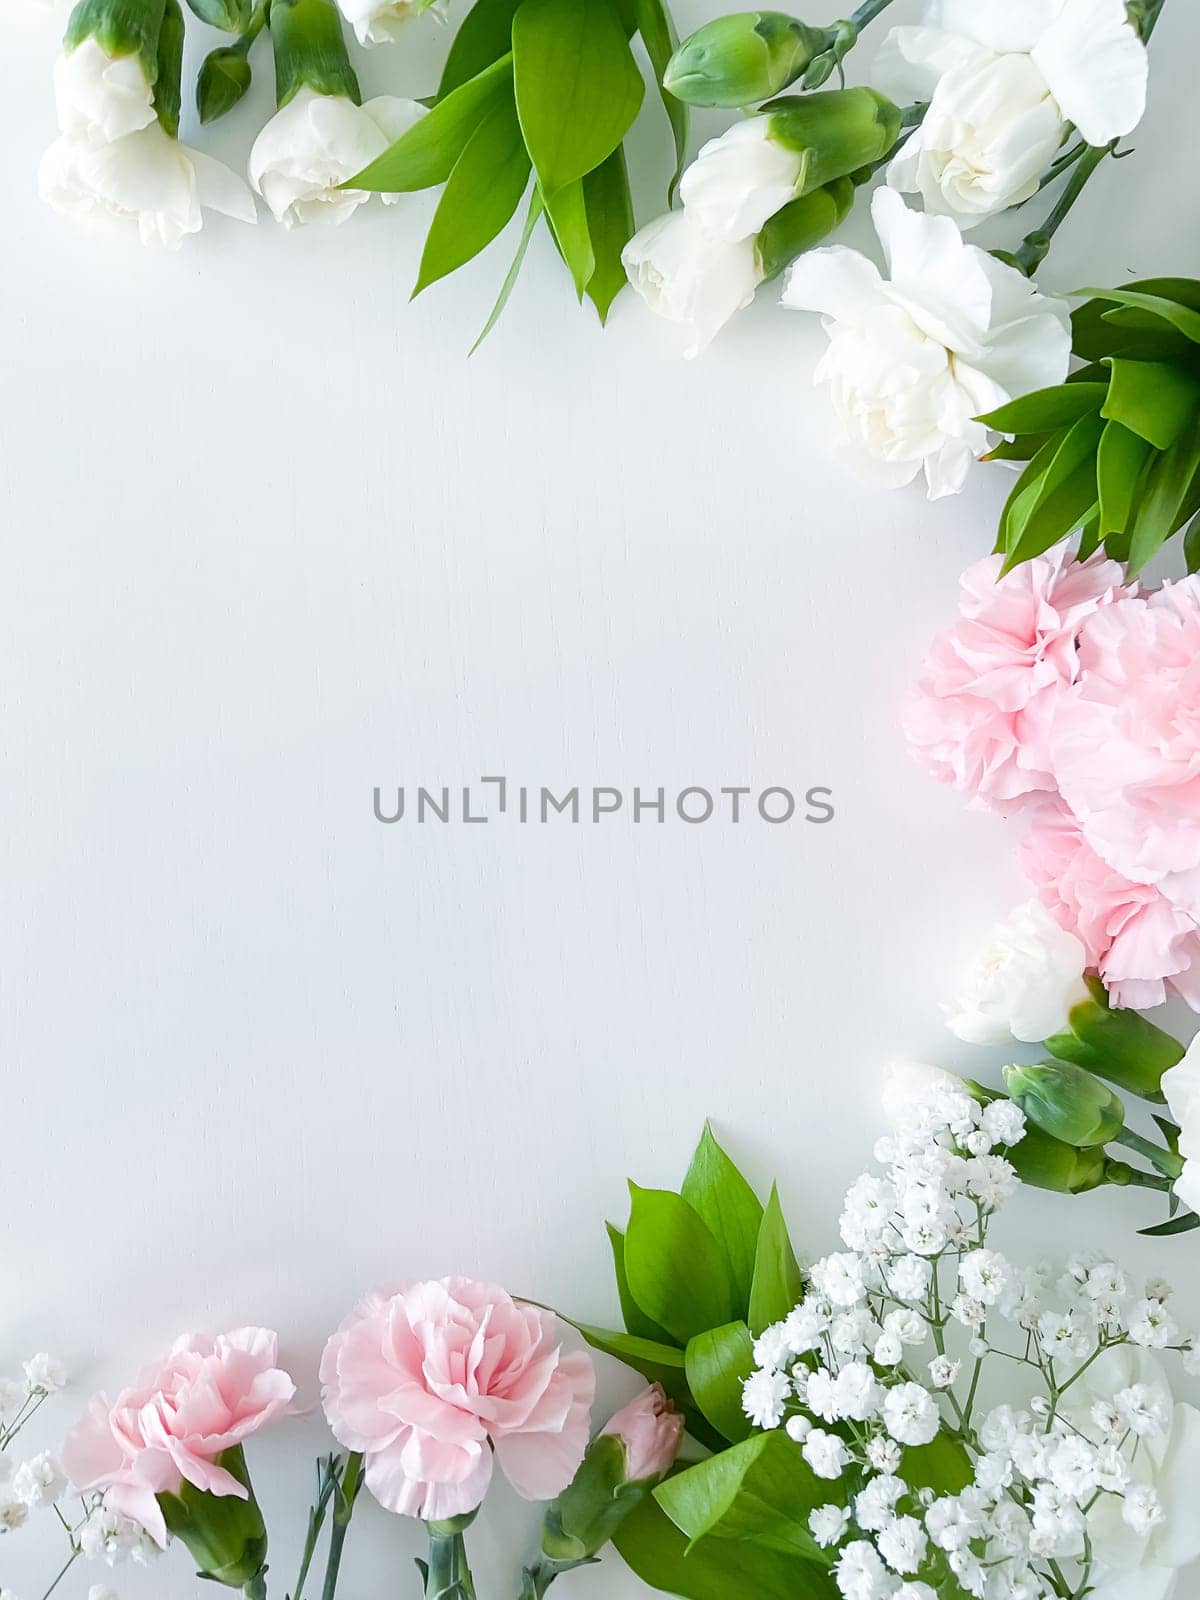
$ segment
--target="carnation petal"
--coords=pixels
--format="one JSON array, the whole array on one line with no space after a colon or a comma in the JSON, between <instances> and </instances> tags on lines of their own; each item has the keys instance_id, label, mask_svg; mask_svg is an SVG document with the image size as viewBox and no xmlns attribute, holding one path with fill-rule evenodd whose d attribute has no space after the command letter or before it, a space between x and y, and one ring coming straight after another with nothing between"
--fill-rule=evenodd
<instances>
[{"instance_id":1,"label":"carnation petal","mask_svg":"<svg viewBox=\"0 0 1200 1600\"><path fill-rule=\"evenodd\" d=\"M1032 55L1066 118L1074 123L1088 144L1100 146L1135 129L1145 112L1148 81L1148 51L1129 18L1124 0L1065 0L1060 13L1032 49Z\"/></svg>"}]
</instances>

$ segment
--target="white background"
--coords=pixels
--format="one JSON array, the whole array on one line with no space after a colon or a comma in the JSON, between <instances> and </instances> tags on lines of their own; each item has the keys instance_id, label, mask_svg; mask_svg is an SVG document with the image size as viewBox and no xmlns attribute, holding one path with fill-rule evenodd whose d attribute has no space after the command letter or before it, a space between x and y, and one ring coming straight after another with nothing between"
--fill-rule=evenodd
<instances>
[{"instance_id":1,"label":"white background","mask_svg":"<svg viewBox=\"0 0 1200 1600\"><path fill-rule=\"evenodd\" d=\"M1000 1058L963 1052L943 1029L937 1004L972 945L1021 892L1004 823L968 813L904 756L896 705L929 637L952 615L959 570L988 550L1006 476L991 468L949 503L867 488L829 458L825 398L810 385L822 338L814 320L778 310L769 290L699 363L681 362L669 331L628 295L602 333L539 238L505 319L478 356L465 358L507 264L508 244L408 305L430 196L362 210L345 229L289 232L214 220L175 257L82 230L39 205L35 162L54 132L50 69L63 14L6 0L0 63L5 154L0 355L2 894L0 1029L4 1064L0 1359L49 1345L77 1379L43 1436L63 1428L93 1386L118 1384L183 1329L270 1324L309 1401L321 1342L363 1288L399 1276L477 1273L598 1322L616 1317L603 1220L624 1221L623 1179L673 1184L707 1113L761 1188L777 1173L798 1243L809 1256L830 1245L840 1191L868 1156L884 1061L901 1053L989 1072ZM1155 38L1152 105L1130 162L1105 168L1067 226L1042 281L1059 286L1200 268L1191 106L1200 19L1176 0ZM463 784L497 771L534 786L830 785L839 811L831 826L587 824L383 827L372 821L372 786ZM1196 1247L1136 1243L1154 1208L1119 1197L1015 1203L1009 1245L1107 1240L1185 1280ZM262 1496L271 1509L279 1593L290 1581L321 1425L314 1419L255 1447ZM352 1536L344 1595L414 1594L418 1530L368 1507ZM482 1600L507 1598L538 1515L499 1488L474 1537ZM448 37L431 23L361 62L367 91L429 92ZM0 1544L0 1580L36 1600L55 1547L47 1530ZM667 163L662 123L649 101L637 131L643 220L656 210ZM255 97L202 141L239 165L266 110L268 69ZM197 1595L181 1550L149 1575L119 1574L130 1600ZM642 1590L615 1559L562 1594L631 1600ZM715 13L708 0L680 0L683 30ZM98 1573L76 1571L58 1593L79 1600ZM607 1399L632 1386L606 1365ZM845 235L870 247L862 215Z\"/></svg>"}]
</instances>

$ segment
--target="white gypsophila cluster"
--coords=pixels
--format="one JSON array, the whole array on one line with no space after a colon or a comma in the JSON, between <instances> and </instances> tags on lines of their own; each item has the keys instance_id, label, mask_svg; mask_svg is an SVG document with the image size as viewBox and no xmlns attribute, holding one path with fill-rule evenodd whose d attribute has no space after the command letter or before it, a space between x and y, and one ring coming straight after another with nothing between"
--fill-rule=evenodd
<instances>
[{"instance_id":1,"label":"white gypsophila cluster","mask_svg":"<svg viewBox=\"0 0 1200 1600\"><path fill-rule=\"evenodd\" d=\"M756 1428L786 1430L811 1474L829 1484L829 1502L812 1511L808 1531L827 1557L844 1600L1032 1600L1121 1593L1104 1587L1115 1571L1177 1568L1200 1555L1200 1532L1167 1525L1165 1504L1193 1501L1200 1481L1200 1415L1176 1402L1152 1351L1175 1349L1195 1371L1198 1352L1171 1317L1168 1286L1156 1281L1138 1291L1120 1268L1103 1258L1073 1258L1064 1271L1018 1268L988 1244L990 1220L1016 1186L1016 1173L1003 1152L1024 1137L1024 1115L1005 1099L983 1105L953 1082L932 1084L910 1102L899 1133L879 1140L874 1153L883 1171L863 1174L847 1193L839 1229L846 1249L816 1262L805 1299L755 1342L756 1369L744 1385L743 1408ZM1002 1366L1008 1402L983 1408L991 1366ZM952 1493L917 1486L956 1477L962 1488Z\"/></svg>"}]
</instances>

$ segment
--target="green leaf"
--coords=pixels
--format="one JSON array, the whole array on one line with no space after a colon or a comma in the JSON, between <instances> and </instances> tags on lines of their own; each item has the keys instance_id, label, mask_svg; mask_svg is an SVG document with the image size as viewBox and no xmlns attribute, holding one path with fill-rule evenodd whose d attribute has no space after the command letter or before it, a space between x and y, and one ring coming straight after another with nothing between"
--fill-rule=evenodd
<instances>
[{"instance_id":1,"label":"green leaf","mask_svg":"<svg viewBox=\"0 0 1200 1600\"><path fill-rule=\"evenodd\" d=\"M1142 291L1135 287L1123 289L1084 289L1081 293L1097 300L1106 301L1144 313L1182 333L1189 342L1200 343L1200 311L1162 295Z\"/></svg>"},{"instance_id":2,"label":"green leaf","mask_svg":"<svg viewBox=\"0 0 1200 1600\"><path fill-rule=\"evenodd\" d=\"M583 295L595 272L596 260L590 234L582 180L577 180L551 196L543 195L543 202L556 245L572 276L578 298L582 301Z\"/></svg>"},{"instance_id":3,"label":"green leaf","mask_svg":"<svg viewBox=\"0 0 1200 1600\"><path fill-rule=\"evenodd\" d=\"M942 1432L926 1445L905 1447L900 1475L912 1489L930 1488L940 1495L957 1494L974 1480L973 1462L961 1442Z\"/></svg>"},{"instance_id":4,"label":"green leaf","mask_svg":"<svg viewBox=\"0 0 1200 1600\"><path fill-rule=\"evenodd\" d=\"M1200 508L1200 419L1199 415L1174 444L1151 463L1139 499L1130 535L1129 567L1131 576L1138 573L1158 548Z\"/></svg>"},{"instance_id":5,"label":"green leaf","mask_svg":"<svg viewBox=\"0 0 1200 1600\"><path fill-rule=\"evenodd\" d=\"M669 62L679 42L672 18L663 0L633 0L637 27L651 62L664 107L671 124L676 157L674 173L668 188L668 202L672 202L686 162L690 114L689 107L666 89L663 82Z\"/></svg>"},{"instance_id":6,"label":"green leaf","mask_svg":"<svg viewBox=\"0 0 1200 1600\"><path fill-rule=\"evenodd\" d=\"M777 1187L773 1185L757 1238L755 1265L749 1304L749 1327L755 1337L786 1316L803 1297L803 1276L793 1251L780 1204Z\"/></svg>"},{"instance_id":7,"label":"green leaf","mask_svg":"<svg viewBox=\"0 0 1200 1600\"><path fill-rule=\"evenodd\" d=\"M687 1344L685 1362L689 1389L699 1409L725 1440L740 1441L751 1435L751 1425L742 1408L742 1392L745 1381L754 1369L753 1343L747 1324L739 1321L695 1335Z\"/></svg>"},{"instance_id":8,"label":"green leaf","mask_svg":"<svg viewBox=\"0 0 1200 1600\"><path fill-rule=\"evenodd\" d=\"M838 1600L837 1590L828 1572L815 1564L754 1543L712 1539L690 1548L687 1540L650 1496L622 1522L613 1537L613 1544L632 1571L649 1587L689 1600Z\"/></svg>"},{"instance_id":9,"label":"green leaf","mask_svg":"<svg viewBox=\"0 0 1200 1600\"><path fill-rule=\"evenodd\" d=\"M613 300L628 281L620 255L634 232L634 219L624 152L619 145L604 162L582 180L587 226L595 258L595 266L585 289L596 307L602 326L606 321Z\"/></svg>"},{"instance_id":10,"label":"green leaf","mask_svg":"<svg viewBox=\"0 0 1200 1600\"><path fill-rule=\"evenodd\" d=\"M1096 507L1096 452L1104 424L1097 412L1080 417L1063 435L1042 467L1043 452L1033 459L1027 474L1038 468L1029 487L1035 491L1015 504L1007 528L1005 572L1045 551L1086 522Z\"/></svg>"},{"instance_id":11,"label":"green leaf","mask_svg":"<svg viewBox=\"0 0 1200 1600\"><path fill-rule=\"evenodd\" d=\"M517 106L527 146L546 202L601 164L621 142L637 114L645 88L612 0L524 0L513 21L513 60Z\"/></svg>"},{"instance_id":12,"label":"green leaf","mask_svg":"<svg viewBox=\"0 0 1200 1600\"><path fill-rule=\"evenodd\" d=\"M1097 451L1097 481L1100 516L1100 534L1105 538L1112 534L1124 534L1128 528L1137 495L1147 464L1154 452L1151 445L1117 421L1109 421L1104 430Z\"/></svg>"},{"instance_id":13,"label":"green leaf","mask_svg":"<svg viewBox=\"0 0 1200 1600\"><path fill-rule=\"evenodd\" d=\"M753 1283L759 1235L763 1218L763 1208L747 1181L713 1135L710 1124L706 1122L702 1135L681 1188L681 1194L706 1224L725 1250L739 1310L748 1308Z\"/></svg>"},{"instance_id":14,"label":"green leaf","mask_svg":"<svg viewBox=\"0 0 1200 1600\"><path fill-rule=\"evenodd\" d=\"M685 1372L685 1355L683 1350L671 1345L665 1345L613 1330L609 1330L563 1318L573 1325L591 1347L615 1358L642 1374L649 1382L675 1383Z\"/></svg>"},{"instance_id":15,"label":"green leaf","mask_svg":"<svg viewBox=\"0 0 1200 1600\"><path fill-rule=\"evenodd\" d=\"M611 1224L606 1224L614 1261L614 1268L622 1314L628 1332L637 1337L664 1344L671 1344L671 1336L658 1324L644 1313L629 1290L624 1258L625 1234Z\"/></svg>"},{"instance_id":16,"label":"green leaf","mask_svg":"<svg viewBox=\"0 0 1200 1600\"><path fill-rule=\"evenodd\" d=\"M799 1446L781 1430L757 1434L665 1481L652 1493L669 1517L693 1543L710 1537L753 1542L825 1567L831 1559L817 1546L807 1526L812 1509L831 1502L844 1503L845 1489L839 1484L818 1478L808 1465Z\"/></svg>"},{"instance_id":17,"label":"green leaf","mask_svg":"<svg viewBox=\"0 0 1200 1600\"><path fill-rule=\"evenodd\" d=\"M1200 1216L1191 1211L1184 1211L1171 1220L1162 1224L1139 1230L1139 1236L1154 1237L1169 1237L1193 1230L1200 1227Z\"/></svg>"},{"instance_id":18,"label":"green leaf","mask_svg":"<svg viewBox=\"0 0 1200 1600\"><path fill-rule=\"evenodd\" d=\"M410 128L380 156L345 186L385 193L411 192L446 182L476 129L496 104L504 101L512 94L512 56L506 56L452 92Z\"/></svg>"},{"instance_id":19,"label":"green leaf","mask_svg":"<svg viewBox=\"0 0 1200 1600\"><path fill-rule=\"evenodd\" d=\"M1200 516L1197 516L1188 527L1184 537L1184 554L1188 572L1193 573L1200 570Z\"/></svg>"},{"instance_id":20,"label":"green leaf","mask_svg":"<svg viewBox=\"0 0 1200 1600\"><path fill-rule=\"evenodd\" d=\"M980 458L986 462L995 460L1002 461L1027 462L1034 457L1052 435L1043 433L1022 435L1012 440L1003 440Z\"/></svg>"},{"instance_id":21,"label":"green leaf","mask_svg":"<svg viewBox=\"0 0 1200 1600\"><path fill-rule=\"evenodd\" d=\"M473 355L495 327L507 304L520 272L536 225L544 213L544 208L540 193L535 186L533 190L525 222L515 255L494 306L484 327L468 353Z\"/></svg>"},{"instance_id":22,"label":"green leaf","mask_svg":"<svg viewBox=\"0 0 1200 1600\"><path fill-rule=\"evenodd\" d=\"M1200 409L1200 380L1174 364L1113 358L1110 363L1112 376L1107 397L1101 411L1102 416L1120 423L1159 450L1167 450Z\"/></svg>"},{"instance_id":23,"label":"green leaf","mask_svg":"<svg viewBox=\"0 0 1200 1600\"><path fill-rule=\"evenodd\" d=\"M1102 405L1107 393L1107 383L1066 383L1032 392L976 419L1001 433L1019 435L1045 433L1068 425Z\"/></svg>"},{"instance_id":24,"label":"green leaf","mask_svg":"<svg viewBox=\"0 0 1200 1600\"><path fill-rule=\"evenodd\" d=\"M414 297L433 282L462 266L493 241L513 217L527 186L531 169L511 95L496 100L478 125L454 167L435 212L424 247Z\"/></svg>"},{"instance_id":25,"label":"green leaf","mask_svg":"<svg viewBox=\"0 0 1200 1600\"><path fill-rule=\"evenodd\" d=\"M631 1214L625 1241L625 1262L630 1290L644 1311L683 1344L694 1335L734 1320L736 1313L732 1286L722 1249L700 1217L681 1197L668 1191L643 1189L631 1182Z\"/></svg>"},{"instance_id":26,"label":"green leaf","mask_svg":"<svg viewBox=\"0 0 1200 1600\"><path fill-rule=\"evenodd\" d=\"M438 102L511 51L512 19L522 0L477 0L458 29L446 60L436 98Z\"/></svg>"}]
</instances>

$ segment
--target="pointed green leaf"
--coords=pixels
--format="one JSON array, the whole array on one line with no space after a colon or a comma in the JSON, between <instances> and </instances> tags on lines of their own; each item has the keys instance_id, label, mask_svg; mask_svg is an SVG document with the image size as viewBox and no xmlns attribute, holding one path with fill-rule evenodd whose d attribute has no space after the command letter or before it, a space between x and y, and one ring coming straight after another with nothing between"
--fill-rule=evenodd
<instances>
[{"instance_id":1,"label":"pointed green leaf","mask_svg":"<svg viewBox=\"0 0 1200 1600\"><path fill-rule=\"evenodd\" d=\"M634 1336L663 1344L672 1344L671 1336L658 1324L644 1313L629 1289L624 1258L625 1234L611 1224L606 1224L612 1252L619 1299L627 1331Z\"/></svg>"},{"instance_id":2,"label":"pointed green leaf","mask_svg":"<svg viewBox=\"0 0 1200 1600\"><path fill-rule=\"evenodd\" d=\"M546 202L601 164L621 142L634 119L644 96L644 86L613 0L525 0L514 17L512 39L517 106L528 149Z\"/></svg>"},{"instance_id":3,"label":"pointed green leaf","mask_svg":"<svg viewBox=\"0 0 1200 1600\"><path fill-rule=\"evenodd\" d=\"M1006 572L1053 547L1059 540L1081 528L1097 507L1096 452L1104 425L1097 412L1084 415L1068 429L1034 479L1037 491L1015 503L1008 523ZM1042 463L1041 451L1027 472Z\"/></svg>"},{"instance_id":4,"label":"pointed green leaf","mask_svg":"<svg viewBox=\"0 0 1200 1600\"><path fill-rule=\"evenodd\" d=\"M485 114L456 163L440 199L424 247L414 297L433 282L462 266L492 242L513 217L528 184L531 168L511 95L496 100Z\"/></svg>"},{"instance_id":5,"label":"pointed green leaf","mask_svg":"<svg viewBox=\"0 0 1200 1600\"><path fill-rule=\"evenodd\" d=\"M630 1290L643 1311L683 1344L694 1335L734 1320L735 1310L732 1285L722 1249L700 1217L680 1196L668 1191L643 1189L631 1182L631 1214L625 1238L625 1263Z\"/></svg>"},{"instance_id":6,"label":"pointed green leaf","mask_svg":"<svg viewBox=\"0 0 1200 1600\"><path fill-rule=\"evenodd\" d=\"M672 18L663 0L633 0L638 30L651 62L661 98L672 128L676 159L674 173L668 188L668 202L672 201L686 162L689 128L689 107L666 89L663 82L669 62L679 42Z\"/></svg>"},{"instance_id":7,"label":"pointed green leaf","mask_svg":"<svg viewBox=\"0 0 1200 1600\"><path fill-rule=\"evenodd\" d=\"M1085 415L1100 408L1107 395L1107 383L1065 383L1058 386L1031 392L976 419L1001 433L1020 435L1049 432L1068 425Z\"/></svg>"},{"instance_id":8,"label":"pointed green leaf","mask_svg":"<svg viewBox=\"0 0 1200 1600\"><path fill-rule=\"evenodd\" d=\"M1152 1237L1168 1237L1194 1230L1200 1226L1200 1216L1191 1211L1184 1211L1171 1220L1162 1224L1139 1230L1139 1236Z\"/></svg>"},{"instance_id":9,"label":"pointed green leaf","mask_svg":"<svg viewBox=\"0 0 1200 1600\"><path fill-rule=\"evenodd\" d=\"M1120 423L1159 450L1168 450L1187 424L1200 412L1200 379L1176 364L1113 358L1110 362L1112 377L1101 415Z\"/></svg>"},{"instance_id":10,"label":"pointed green leaf","mask_svg":"<svg viewBox=\"0 0 1200 1600\"><path fill-rule=\"evenodd\" d=\"M455 90L511 51L512 19L522 0L477 0L459 26L446 61L436 97L439 102Z\"/></svg>"},{"instance_id":11,"label":"pointed green leaf","mask_svg":"<svg viewBox=\"0 0 1200 1600\"><path fill-rule=\"evenodd\" d=\"M345 186L385 193L411 192L446 182L476 129L492 108L512 95L512 56L505 56L441 100L383 153Z\"/></svg>"},{"instance_id":12,"label":"pointed green leaf","mask_svg":"<svg viewBox=\"0 0 1200 1600\"><path fill-rule=\"evenodd\" d=\"M541 194L534 186L524 226L517 249L494 306L484 327L468 353L473 355L495 327L507 304L521 270L533 232L544 211Z\"/></svg>"},{"instance_id":13,"label":"pointed green leaf","mask_svg":"<svg viewBox=\"0 0 1200 1600\"><path fill-rule=\"evenodd\" d=\"M656 1501L693 1543L712 1537L757 1543L826 1567L833 1558L818 1547L807 1527L811 1511L830 1502L843 1503L846 1491L841 1484L818 1478L808 1465L799 1446L780 1430L755 1435L667 1480L652 1492Z\"/></svg>"},{"instance_id":14,"label":"pointed green leaf","mask_svg":"<svg viewBox=\"0 0 1200 1600\"><path fill-rule=\"evenodd\" d=\"M752 1287L763 1208L747 1181L714 1137L707 1121L680 1193L707 1225L725 1250L740 1312L748 1307Z\"/></svg>"},{"instance_id":15,"label":"pointed green leaf","mask_svg":"<svg viewBox=\"0 0 1200 1600\"><path fill-rule=\"evenodd\" d=\"M571 274L580 301L595 272L596 260L590 234L582 180L577 180L549 197L543 192L543 202L556 245Z\"/></svg>"},{"instance_id":16,"label":"pointed green leaf","mask_svg":"<svg viewBox=\"0 0 1200 1600\"><path fill-rule=\"evenodd\" d=\"M1156 550L1200 508L1200 419L1199 415L1169 449L1158 456L1150 465L1138 502L1130 536L1129 566L1131 575L1138 573Z\"/></svg>"},{"instance_id":17,"label":"pointed green leaf","mask_svg":"<svg viewBox=\"0 0 1200 1600\"><path fill-rule=\"evenodd\" d=\"M1188 572L1193 573L1200 570L1200 514L1190 524L1184 536L1184 554Z\"/></svg>"},{"instance_id":18,"label":"pointed green leaf","mask_svg":"<svg viewBox=\"0 0 1200 1600\"><path fill-rule=\"evenodd\" d=\"M735 1442L747 1438L753 1429L742 1408L742 1392L745 1381L754 1369L753 1343L746 1323L739 1321L694 1336L687 1344L685 1358L688 1386L697 1406L724 1439Z\"/></svg>"},{"instance_id":19,"label":"pointed green leaf","mask_svg":"<svg viewBox=\"0 0 1200 1600\"><path fill-rule=\"evenodd\" d=\"M1086 289L1079 292L1096 300L1107 301L1145 314L1161 323L1165 323L1184 335L1189 342L1200 343L1200 311L1163 295L1140 291L1135 287L1123 289ZM1110 321L1119 323L1118 317L1109 317ZM1137 326L1145 326L1140 321Z\"/></svg>"},{"instance_id":20,"label":"pointed green leaf","mask_svg":"<svg viewBox=\"0 0 1200 1600\"><path fill-rule=\"evenodd\" d=\"M674 1346L661 1344L616 1331L576 1322L563 1318L571 1323L591 1347L615 1358L647 1377L648 1381L672 1381L685 1372L685 1355L683 1350Z\"/></svg>"},{"instance_id":21,"label":"pointed green leaf","mask_svg":"<svg viewBox=\"0 0 1200 1600\"><path fill-rule=\"evenodd\" d=\"M803 1275L794 1254L781 1208L777 1187L773 1185L762 1219L757 1242L754 1274L750 1298L748 1323L752 1334L757 1337L768 1327L783 1319L803 1297L804 1288Z\"/></svg>"},{"instance_id":22,"label":"pointed green leaf","mask_svg":"<svg viewBox=\"0 0 1200 1600\"><path fill-rule=\"evenodd\" d=\"M627 281L621 255L634 231L634 221L624 151L619 146L602 164L582 180L588 231L595 257L595 268L587 284L587 293L595 305L602 325L606 322L611 304Z\"/></svg>"},{"instance_id":23,"label":"pointed green leaf","mask_svg":"<svg viewBox=\"0 0 1200 1600\"><path fill-rule=\"evenodd\" d=\"M636 1576L651 1587L686 1600L795 1600L838 1600L838 1591L828 1571L814 1563L748 1542L714 1539L692 1546L650 1496L621 1523L613 1537L613 1544Z\"/></svg>"},{"instance_id":24,"label":"pointed green leaf","mask_svg":"<svg viewBox=\"0 0 1200 1600\"><path fill-rule=\"evenodd\" d=\"M1154 453L1153 448L1141 437L1116 421L1110 421L1104 429L1097 451L1097 482L1100 517L1100 530L1102 537L1125 533L1129 525L1138 491L1147 465Z\"/></svg>"}]
</instances>

